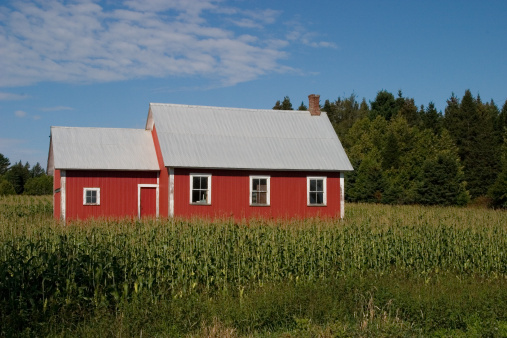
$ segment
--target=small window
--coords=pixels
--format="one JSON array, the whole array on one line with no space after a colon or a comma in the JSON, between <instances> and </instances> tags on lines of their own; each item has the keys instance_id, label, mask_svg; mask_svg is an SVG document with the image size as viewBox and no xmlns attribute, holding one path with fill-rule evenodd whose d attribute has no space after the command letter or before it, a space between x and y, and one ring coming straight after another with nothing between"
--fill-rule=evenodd
<instances>
[{"instance_id":1,"label":"small window","mask_svg":"<svg viewBox=\"0 0 507 338\"><path fill-rule=\"evenodd\" d=\"M86 205L100 205L100 188L84 188L83 193L83 204Z\"/></svg>"},{"instance_id":2,"label":"small window","mask_svg":"<svg viewBox=\"0 0 507 338\"><path fill-rule=\"evenodd\" d=\"M211 204L211 174L190 174L190 180L191 184L190 203L195 204L203 204L207 205Z\"/></svg>"},{"instance_id":3,"label":"small window","mask_svg":"<svg viewBox=\"0 0 507 338\"><path fill-rule=\"evenodd\" d=\"M250 176L250 205L270 205L270 176Z\"/></svg>"},{"instance_id":4,"label":"small window","mask_svg":"<svg viewBox=\"0 0 507 338\"><path fill-rule=\"evenodd\" d=\"M326 177L308 177L307 179L308 201L308 205L326 205L327 200L326 193Z\"/></svg>"}]
</instances>

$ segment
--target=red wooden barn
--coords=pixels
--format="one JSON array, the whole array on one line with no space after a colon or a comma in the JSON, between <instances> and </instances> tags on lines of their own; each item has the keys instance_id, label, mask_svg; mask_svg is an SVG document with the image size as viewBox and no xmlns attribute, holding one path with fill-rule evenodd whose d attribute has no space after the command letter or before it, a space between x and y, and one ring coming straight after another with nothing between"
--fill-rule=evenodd
<instances>
[{"instance_id":1,"label":"red wooden barn","mask_svg":"<svg viewBox=\"0 0 507 338\"><path fill-rule=\"evenodd\" d=\"M151 103L145 129L90 128L52 127L47 172L54 175L54 217L62 220L95 217L191 216L248 218L253 217L279 218L324 216L344 217L344 172L354 170L325 112L320 112L318 95L310 95L309 111L294 111L247 109Z\"/></svg>"}]
</instances>

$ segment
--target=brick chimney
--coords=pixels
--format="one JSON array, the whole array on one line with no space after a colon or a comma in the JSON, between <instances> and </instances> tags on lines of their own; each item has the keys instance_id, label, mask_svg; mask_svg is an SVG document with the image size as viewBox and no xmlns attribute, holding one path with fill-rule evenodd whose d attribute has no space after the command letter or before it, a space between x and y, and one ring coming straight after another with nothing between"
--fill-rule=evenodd
<instances>
[{"instance_id":1,"label":"brick chimney","mask_svg":"<svg viewBox=\"0 0 507 338\"><path fill-rule=\"evenodd\" d=\"M311 94L308 96L309 100L309 109L311 116L320 116L321 114L320 109L320 105L319 103L320 99L320 95L312 94Z\"/></svg>"}]
</instances>

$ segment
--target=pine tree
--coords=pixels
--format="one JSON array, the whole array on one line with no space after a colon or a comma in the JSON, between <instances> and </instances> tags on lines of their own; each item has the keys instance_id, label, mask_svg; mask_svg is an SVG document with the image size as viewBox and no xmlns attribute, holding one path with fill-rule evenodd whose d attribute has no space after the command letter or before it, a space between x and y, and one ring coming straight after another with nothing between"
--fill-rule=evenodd
<instances>
[{"instance_id":1,"label":"pine tree","mask_svg":"<svg viewBox=\"0 0 507 338\"><path fill-rule=\"evenodd\" d=\"M298 108L299 111L307 111L308 109L306 105L305 105L303 101L302 101L300 106Z\"/></svg>"},{"instance_id":2,"label":"pine tree","mask_svg":"<svg viewBox=\"0 0 507 338\"><path fill-rule=\"evenodd\" d=\"M6 173L10 165L10 163L9 159L2 154L0 152L0 175L2 175Z\"/></svg>"},{"instance_id":3,"label":"pine tree","mask_svg":"<svg viewBox=\"0 0 507 338\"><path fill-rule=\"evenodd\" d=\"M503 142L501 149L501 170L496 179L493 185L489 188L488 195L491 197L493 206L499 208L507 208L507 128L505 128Z\"/></svg>"},{"instance_id":4,"label":"pine tree","mask_svg":"<svg viewBox=\"0 0 507 338\"><path fill-rule=\"evenodd\" d=\"M383 90L378 92L375 100L371 104L370 119L373 120L378 116L382 116L384 118L388 121L397 114L398 110L397 109L396 102L394 98L393 94L385 90Z\"/></svg>"}]
</instances>

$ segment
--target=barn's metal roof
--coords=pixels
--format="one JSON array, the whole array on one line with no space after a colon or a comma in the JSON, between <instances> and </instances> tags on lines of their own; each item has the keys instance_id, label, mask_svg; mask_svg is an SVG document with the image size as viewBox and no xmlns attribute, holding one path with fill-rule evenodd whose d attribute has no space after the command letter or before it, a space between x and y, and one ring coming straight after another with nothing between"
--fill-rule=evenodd
<instances>
[{"instance_id":1,"label":"barn's metal roof","mask_svg":"<svg viewBox=\"0 0 507 338\"><path fill-rule=\"evenodd\" d=\"M122 170L159 170L153 139L150 131L142 129L98 128L64 127L51 127L51 137L48 164L48 172L52 173L53 169Z\"/></svg>"},{"instance_id":2,"label":"barn's metal roof","mask_svg":"<svg viewBox=\"0 0 507 338\"><path fill-rule=\"evenodd\" d=\"M289 111L229 108L151 103L146 127L149 131L155 124L165 166L178 167L295 170L315 170L348 171L353 169L343 148L325 112L318 116L311 116L308 111Z\"/></svg>"}]
</instances>

